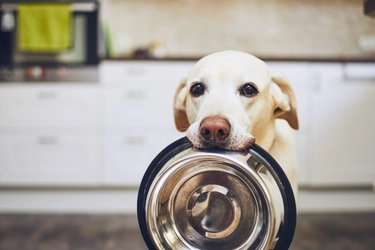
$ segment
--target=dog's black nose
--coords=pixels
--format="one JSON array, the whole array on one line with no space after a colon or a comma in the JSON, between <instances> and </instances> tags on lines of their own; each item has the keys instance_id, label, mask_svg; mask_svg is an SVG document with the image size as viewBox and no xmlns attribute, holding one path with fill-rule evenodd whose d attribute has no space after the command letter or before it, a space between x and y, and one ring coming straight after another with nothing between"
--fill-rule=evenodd
<instances>
[{"instance_id":1,"label":"dog's black nose","mask_svg":"<svg viewBox=\"0 0 375 250\"><path fill-rule=\"evenodd\" d=\"M208 117L210 118L206 118L201 122L200 127L200 133L202 137L206 140L211 141L222 141L227 138L230 132L231 127L229 123L226 119L222 118L212 117Z\"/></svg>"}]
</instances>

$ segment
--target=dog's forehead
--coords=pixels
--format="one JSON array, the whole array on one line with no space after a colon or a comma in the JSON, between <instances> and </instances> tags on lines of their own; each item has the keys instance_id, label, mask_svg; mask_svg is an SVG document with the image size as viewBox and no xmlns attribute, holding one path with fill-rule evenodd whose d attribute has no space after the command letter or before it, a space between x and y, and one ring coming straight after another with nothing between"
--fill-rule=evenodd
<instances>
[{"instance_id":1,"label":"dog's forehead","mask_svg":"<svg viewBox=\"0 0 375 250\"><path fill-rule=\"evenodd\" d=\"M225 79L225 80L229 78L233 80L243 81L247 81L265 79L269 77L269 70L266 64L261 60L247 53L230 51L226 51L212 54L205 57L200 60L194 65L189 74L189 79L193 81L200 80L221 79Z\"/></svg>"}]
</instances>

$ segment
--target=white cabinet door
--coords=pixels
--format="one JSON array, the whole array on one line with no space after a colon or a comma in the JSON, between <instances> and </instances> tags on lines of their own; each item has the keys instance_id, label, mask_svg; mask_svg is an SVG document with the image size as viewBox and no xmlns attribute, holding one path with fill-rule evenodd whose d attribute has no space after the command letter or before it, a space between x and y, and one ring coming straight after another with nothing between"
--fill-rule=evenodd
<instances>
[{"instance_id":1,"label":"white cabinet door","mask_svg":"<svg viewBox=\"0 0 375 250\"><path fill-rule=\"evenodd\" d=\"M97 88L87 86L81 87L70 85L42 85L32 85L28 86L15 84L14 86L0 86L0 127L81 127L96 126L98 121L97 112L98 108L97 104L98 94Z\"/></svg>"},{"instance_id":2,"label":"white cabinet door","mask_svg":"<svg viewBox=\"0 0 375 250\"><path fill-rule=\"evenodd\" d=\"M104 127L111 127L147 126L154 127L159 127L163 126L174 127L173 110L173 100L175 91L180 82L187 74L193 63L175 62L172 63L168 62L105 62L100 66L101 78L103 83L104 99Z\"/></svg>"},{"instance_id":3,"label":"white cabinet door","mask_svg":"<svg viewBox=\"0 0 375 250\"><path fill-rule=\"evenodd\" d=\"M194 63L193 61L189 62L179 62L175 61L171 62L165 61L153 62L129 61L125 62L113 61L103 61L99 67L100 73L100 81L106 86L125 86L134 82L141 82L144 84L154 84L156 88L158 82L170 82L175 83L176 87L181 80L186 77Z\"/></svg>"},{"instance_id":4,"label":"white cabinet door","mask_svg":"<svg viewBox=\"0 0 375 250\"><path fill-rule=\"evenodd\" d=\"M31 185L39 186L92 185L96 185L98 181L98 140L97 136L93 135L59 133L57 134L47 132L38 134L19 133L15 134L0 134L0 185L16 185L20 186Z\"/></svg>"},{"instance_id":5,"label":"white cabinet door","mask_svg":"<svg viewBox=\"0 0 375 250\"><path fill-rule=\"evenodd\" d=\"M181 80L187 75L192 63L185 63L151 62L147 63L131 62L106 62L101 65L101 78L103 82L104 118L103 125L105 129L104 157L105 175L105 185L130 186L139 186L145 171L153 159L162 149L177 139L181 138L183 134L178 132L174 125L173 108L173 99L175 91Z\"/></svg>"},{"instance_id":6,"label":"white cabinet door","mask_svg":"<svg viewBox=\"0 0 375 250\"><path fill-rule=\"evenodd\" d=\"M104 102L105 107L104 110L104 115L105 127L118 127L141 126L157 127L170 125L173 126L173 107L169 99L173 99L173 96L167 96L165 89L165 84L159 84L157 87L146 84L138 83L132 83L123 88L109 89L104 90L105 99Z\"/></svg>"},{"instance_id":7,"label":"white cabinet door","mask_svg":"<svg viewBox=\"0 0 375 250\"><path fill-rule=\"evenodd\" d=\"M161 127L144 126L146 127L138 127L123 129L123 131L115 131L107 132L105 136L105 147L104 145L105 158L104 162L106 174L105 175L105 185L130 186L139 186L145 171L151 162L161 150L174 141L182 136L173 130Z\"/></svg>"},{"instance_id":8,"label":"white cabinet door","mask_svg":"<svg viewBox=\"0 0 375 250\"><path fill-rule=\"evenodd\" d=\"M368 68L368 73L372 72L374 79L367 77L363 78L363 73L357 75L344 65L336 64L332 65L327 64L316 66L317 71L321 73L321 79L317 79L317 84L313 102L313 135L312 160L313 164L312 181L313 185L371 185L375 180L375 148L374 144L375 138L375 114L374 110L375 106L375 66L357 65L358 69Z\"/></svg>"}]
</instances>

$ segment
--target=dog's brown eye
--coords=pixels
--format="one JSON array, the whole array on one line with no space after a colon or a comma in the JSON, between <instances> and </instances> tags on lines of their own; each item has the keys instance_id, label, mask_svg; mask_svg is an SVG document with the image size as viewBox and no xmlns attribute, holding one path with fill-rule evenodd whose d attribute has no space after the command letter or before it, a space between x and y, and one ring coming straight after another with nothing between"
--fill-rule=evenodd
<instances>
[{"instance_id":1,"label":"dog's brown eye","mask_svg":"<svg viewBox=\"0 0 375 250\"><path fill-rule=\"evenodd\" d=\"M256 95L258 92L257 88L252 84L251 83L247 83L243 85L240 89L240 94L244 96L249 97Z\"/></svg>"},{"instance_id":2,"label":"dog's brown eye","mask_svg":"<svg viewBox=\"0 0 375 250\"><path fill-rule=\"evenodd\" d=\"M198 97L204 94L205 90L205 87L203 83L202 82L198 82L194 84L193 84L191 88L190 87L190 92L192 96L197 97Z\"/></svg>"}]
</instances>

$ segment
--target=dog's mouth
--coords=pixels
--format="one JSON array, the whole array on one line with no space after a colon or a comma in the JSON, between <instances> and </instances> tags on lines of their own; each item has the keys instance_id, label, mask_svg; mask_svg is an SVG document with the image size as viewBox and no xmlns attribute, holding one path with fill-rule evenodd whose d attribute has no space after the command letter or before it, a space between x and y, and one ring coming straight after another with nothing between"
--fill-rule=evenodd
<instances>
[{"instance_id":1,"label":"dog's mouth","mask_svg":"<svg viewBox=\"0 0 375 250\"><path fill-rule=\"evenodd\" d=\"M241 151L246 150L252 146L255 142L255 138L253 136L246 134L244 134L240 136L230 136L225 140L207 140L200 136L195 136L190 133L186 133L188 138L194 146L194 147L202 149L218 148L226 150L237 151Z\"/></svg>"},{"instance_id":2,"label":"dog's mouth","mask_svg":"<svg viewBox=\"0 0 375 250\"><path fill-rule=\"evenodd\" d=\"M202 140L202 144L201 142L200 148L215 148L228 149L227 142L221 141L207 141L203 139Z\"/></svg>"}]
</instances>

